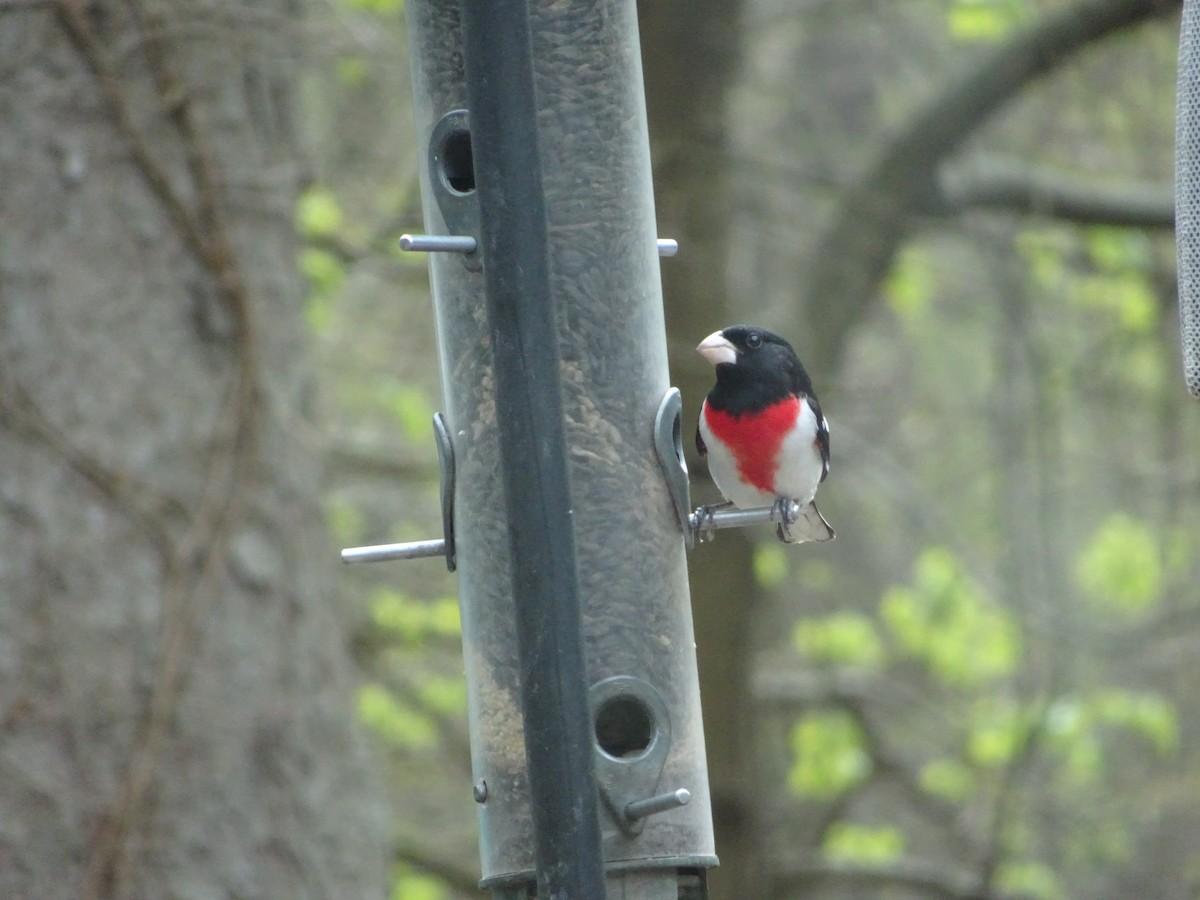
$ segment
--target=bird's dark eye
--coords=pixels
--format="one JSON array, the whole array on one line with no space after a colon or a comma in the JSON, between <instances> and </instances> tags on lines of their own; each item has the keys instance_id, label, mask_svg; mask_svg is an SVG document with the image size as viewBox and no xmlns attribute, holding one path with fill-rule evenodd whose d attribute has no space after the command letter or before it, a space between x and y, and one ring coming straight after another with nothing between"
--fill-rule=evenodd
<instances>
[{"instance_id":1,"label":"bird's dark eye","mask_svg":"<svg viewBox=\"0 0 1200 900\"><path fill-rule=\"evenodd\" d=\"M748 347L752 349L757 348L762 345L762 338L760 334L756 332L750 332L746 338L746 343Z\"/></svg>"}]
</instances>

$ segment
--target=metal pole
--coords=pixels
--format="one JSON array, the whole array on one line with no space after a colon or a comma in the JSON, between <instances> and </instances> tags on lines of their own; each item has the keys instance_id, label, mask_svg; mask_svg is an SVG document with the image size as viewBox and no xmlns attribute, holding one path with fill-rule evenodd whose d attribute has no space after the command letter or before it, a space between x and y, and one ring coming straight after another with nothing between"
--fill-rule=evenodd
<instances>
[{"instance_id":1,"label":"metal pole","mask_svg":"<svg viewBox=\"0 0 1200 900\"><path fill-rule=\"evenodd\" d=\"M433 539L423 541L366 546L342 549L341 562L348 564L371 562L406 560L445 555L447 542L443 539Z\"/></svg>"},{"instance_id":2,"label":"metal pole","mask_svg":"<svg viewBox=\"0 0 1200 900\"><path fill-rule=\"evenodd\" d=\"M475 179L479 197L486 308L495 364L495 402L505 500L507 505L527 764L534 833L538 896L550 900L604 900L605 887L587 676L583 648L563 410L561 401L556 306L549 275L547 215L538 140L538 112L533 69L529 10L525 0L466 1L462 6L468 106L470 110Z\"/></svg>"},{"instance_id":3,"label":"metal pole","mask_svg":"<svg viewBox=\"0 0 1200 900\"><path fill-rule=\"evenodd\" d=\"M1200 0L1185 0L1182 13L1177 90L1176 147L1176 230L1179 307L1185 383L1191 394L1200 399Z\"/></svg>"}]
</instances>

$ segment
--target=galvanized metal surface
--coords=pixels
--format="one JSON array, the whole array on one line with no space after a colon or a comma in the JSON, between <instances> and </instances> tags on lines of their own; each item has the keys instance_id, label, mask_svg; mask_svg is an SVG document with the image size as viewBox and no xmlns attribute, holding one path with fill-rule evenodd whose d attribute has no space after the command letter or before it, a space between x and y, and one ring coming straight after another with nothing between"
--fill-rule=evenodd
<instances>
[{"instance_id":1,"label":"galvanized metal surface","mask_svg":"<svg viewBox=\"0 0 1200 900\"><path fill-rule=\"evenodd\" d=\"M639 694L622 699L610 723L617 737L592 749L615 796L621 783L640 785L638 794L604 806L601 820L605 866L624 886L640 871L669 897L686 876L691 896L702 897L702 869L715 861L683 534L654 446L654 418L669 386L659 278L659 264L634 3L605 0L594 4L534 3L532 51L538 104L537 137L543 172L550 283L572 505L570 512L589 684L620 675L648 686L662 700L663 715ZM507 509L499 469L500 447L493 359L481 274L460 254L437 253L428 258L437 308L439 355L456 462L455 529L474 777L485 799L478 804L484 886L502 892L528 883L534 869L533 834L521 707ZM479 237L477 192L463 190L462 171L441 171L448 140L460 147L470 122L458 4L447 0L408 0L406 11L412 49L419 140L426 149L422 182L426 233ZM650 814L633 836L616 820L630 803L686 789L691 802ZM648 752L658 738L666 752Z\"/></svg>"},{"instance_id":2,"label":"galvanized metal surface","mask_svg":"<svg viewBox=\"0 0 1200 900\"><path fill-rule=\"evenodd\" d=\"M1176 144L1176 232L1179 304L1183 363L1186 386L1193 396L1200 398L1200 1L1184 0L1182 17L1177 92Z\"/></svg>"}]
</instances>

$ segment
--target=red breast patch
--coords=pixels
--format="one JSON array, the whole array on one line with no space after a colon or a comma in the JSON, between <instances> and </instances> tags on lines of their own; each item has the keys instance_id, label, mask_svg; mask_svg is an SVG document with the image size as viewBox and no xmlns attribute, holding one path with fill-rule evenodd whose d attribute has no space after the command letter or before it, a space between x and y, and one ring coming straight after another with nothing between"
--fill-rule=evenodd
<instances>
[{"instance_id":1,"label":"red breast patch","mask_svg":"<svg viewBox=\"0 0 1200 900\"><path fill-rule=\"evenodd\" d=\"M713 436L721 440L734 456L739 474L745 482L765 492L775 493L774 483L780 448L785 437L794 425L800 412L801 399L790 397L759 411L738 416L705 406L706 422Z\"/></svg>"}]
</instances>

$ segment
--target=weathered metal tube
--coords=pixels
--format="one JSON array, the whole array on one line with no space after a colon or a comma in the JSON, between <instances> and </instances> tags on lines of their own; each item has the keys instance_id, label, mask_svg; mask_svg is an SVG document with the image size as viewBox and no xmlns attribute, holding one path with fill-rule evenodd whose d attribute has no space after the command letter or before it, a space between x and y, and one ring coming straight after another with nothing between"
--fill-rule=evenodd
<instances>
[{"instance_id":1,"label":"weathered metal tube","mask_svg":"<svg viewBox=\"0 0 1200 900\"><path fill-rule=\"evenodd\" d=\"M629 897L704 897L703 870L715 862L683 533L653 444L655 415L669 385L653 199L635 7L632 0L567 5L541 0L530 4L531 52L538 112L534 134L540 161L559 396L568 451L569 511L581 613L606 871ZM509 513L502 481L494 357L484 292L487 245L472 255L437 253L429 257L447 416L456 460L455 529L474 778L477 788L483 887L518 896L533 879L535 863L509 547ZM408 0L406 8L412 53L426 233L481 237L469 107L459 0ZM685 805L651 804L652 814L629 819L628 807L684 789L692 799Z\"/></svg>"}]
</instances>

